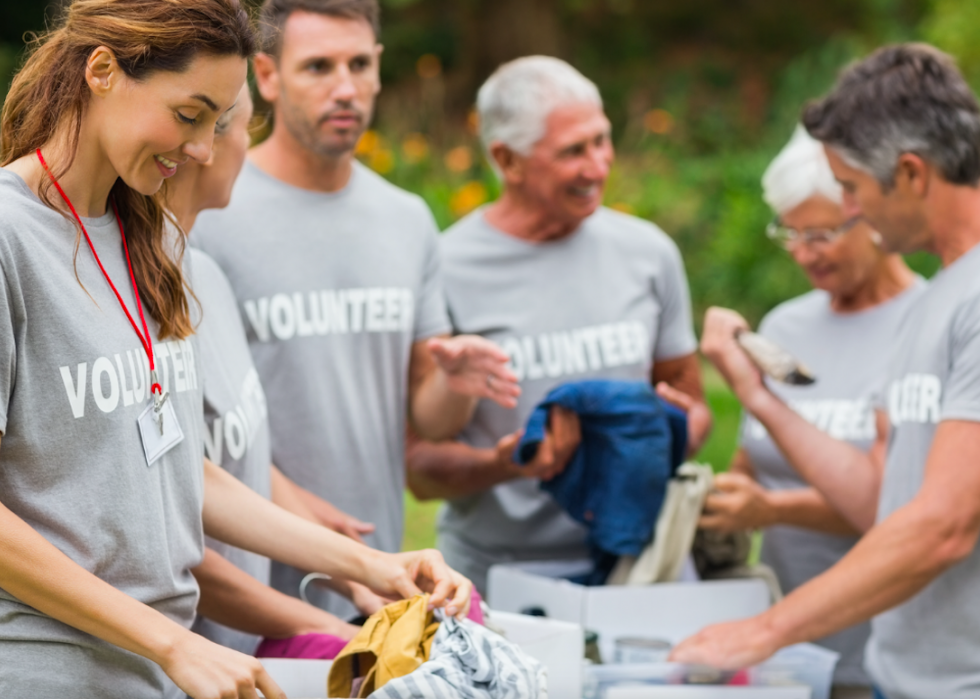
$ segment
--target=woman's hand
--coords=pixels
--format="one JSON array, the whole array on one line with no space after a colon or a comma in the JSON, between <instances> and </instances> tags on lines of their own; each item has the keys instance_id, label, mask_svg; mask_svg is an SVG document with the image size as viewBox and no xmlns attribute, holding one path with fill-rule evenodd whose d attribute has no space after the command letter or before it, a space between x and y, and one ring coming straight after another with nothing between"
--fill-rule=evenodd
<instances>
[{"instance_id":1,"label":"woman's hand","mask_svg":"<svg viewBox=\"0 0 980 699\"><path fill-rule=\"evenodd\" d=\"M768 492L755 481L744 474L727 472L716 475L714 482L714 491L708 495L702 516L699 521L699 526L706 529L718 530L724 533L769 527L776 522L776 513L768 497Z\"/></svg>"},{"instance_id":2,"label":"woman's hand","mask_svg":"<svg viewBox=\"0 0 980 699\"><path fill-rule=\"evenodd\" d=\"M468 613L473 587L469 580L450 568L445 562L440 552L432 549L394 554L376 552L368 565L367 579L363 582L382 597L407 599L424 592L430 593L429 608L433 609L445 606L445 613L463 620Z\"/></svg>"},{"instance_id":3,"label":"woman's hand","mask_svg":"<svg viewBox=\"0 0 980 699\"><path fill-rule=\"evenodd\" d=\"M257 659L218 645L188 630L177 644L173 646L165 659L160 664L162 668L178 687L193 699L258 699L260 691L268 699L286 699L286 695L275 683Z\"/></svg>"},{"instance_id":4,"label":"woman's hand","mask_svg":"<svg viewBox=\"0 0 980 699\"><path fill-rule=\"evenodd\" d=\"M768 392L763 382L761 373L736 341L736 332L751 329L744 318L734 311L713 306L706 313L700 349L703 355L710 360L722 375L744 406L751 411L754 398L761 392Z\"/></svg>"}]
</instances>

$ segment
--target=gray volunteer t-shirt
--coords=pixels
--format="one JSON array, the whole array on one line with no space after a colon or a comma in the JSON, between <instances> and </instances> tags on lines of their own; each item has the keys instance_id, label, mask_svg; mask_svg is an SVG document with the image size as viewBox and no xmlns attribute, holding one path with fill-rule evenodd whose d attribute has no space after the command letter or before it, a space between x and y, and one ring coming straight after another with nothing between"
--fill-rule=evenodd
<instances>
[{"instance_id":1,"label":"gray volunteer t-shirt","mask_svg":"<svg viewBox=\"0 0 980 699\"><path fill-rule=\"evenodd\" d=\"M224 274L215 262L203 252L192 248L188 250L193 270L192 287L204 313L197 330L200 355L200 379L204 394L204 443L206 456L264 497L271 497L270 473L271 449L265 396L251 357L234 294ZM207 545L239 568L267 586L270 580L270 559L206 537ZM252 656L261 638L233 630L198 615L193 630L216 642Z\"/></svg>"},{"instance_id":2,"label":"gray volunteer t-shirt","mask_svg":"<svg viewBox=\"0 0 980 699\"><path fill-rule=\"evenodd\" d=\"M371 546L391 552L400 550L403 530L404 448L411 344L450 331L439 275L437 228L423 200L398 189L358 163L345 189L329 194L300 190L273 178L247 162L227 210L203 212L191 239L223 268L235 292L255 363L269 402L273 462L294 481L353 515L376 525L376 533L365 538ZM273 586L296 596L303 572L273 563ZM312 601L340 616L354 614L353 606L335 595L313 589Z\"/></svg>"},{"instance_id":3,"label":"gray volunteer t-shirt","mask_svg":"<svg viewBox=\"0 0 980 699\"><path fill-rule=\"evenodd\" d=\"M447 301L456 331L487 336L508 353L523 390L517 409L509 410L487 400L480 402L473 420L460 439L477 448L493 448L499 439L523 427L528 415L552 388L564 383L593 378L650 380L653 361L685 356L695 351L688 286L681 257L673 241L655 225L602 207L566 239L542 244L528 243L493 228L480 209L453 226L441 241ZM491 564L516 560L584 557L585 529L569 518L535 480L521 479L508 482L480 494L452 501L441 512L438 544L450 563L485 591L486 572Z\"/></svg>"},{"instance_id":4,"label":"gray volunteer t-shirt","mask_svg":"<svg viewBox=\"0 0 980 699\"><path fill-rule=\"evenodd\" d=\"M16 174L0 169L0 360L0 501L84 569L188 628L194 619L198 589L190 571L202 558L203 446L200 418L202 407L196 340L154 342L159 377L172 402L186 439L148 467L137 425L137 418L149 403L149 370L143 347L83 241L74 264L75 225L40 202ZM62 699L67 696L133 699L183 696L155 664L48 617L0 589L0 695L6 699ZM132 313L137 310L115 217L110 213L84 222L105 267ZM156 338L157 326L147 315L150 331Z\"/></svg>"},{"instance_id":5,"label":"gray volunteer t-shirt","mask_svg":"<svg viewBox=\"0 0 980 699\"><path fill-rule=\"evenodd\" d=\"M933 277L925 294L914 304L900 330L888 366L886 396L891 427L889 445L878 510L878 522L885 519L914 498L922 485L926 463L939 422L949 420L980 422L980 244ZM909 601L877 616L872 623L872 635L866 653L868 671L888 699L968 699L980 695L980 550L975 549L968 558L945 572Z\"/></svg>"},{"instance_id":6,"label":"gray volunteer t-shirt","mask_svg":"<svg viewBox=\"0 0 980 699\"><path fill-rule=\"evenodd\" d=\"M927 286L920 279L915 285L889 301L861 312L844 314L833 312L827 292L813 291L776 307L761 322L759 332L796 356L814 372L818 381L810 386L791 386L767 379L769 389L822 431L867 451L875 441L876 433L873 399L884 378L885 362L891 351L902 319ZM761 560L773 568L786 594L835 565L857 541L857 537L836 536L796 527L779 525L765 529ZM740 444L750 458L759 483L769 491L808 488L756 418L744 416ZM836 684L863 685L870 684L863 667L864 646L870 633L870 624L863 624L821 640L820 644L842 654L833 678Z\"/></svg>"}]
</instances>

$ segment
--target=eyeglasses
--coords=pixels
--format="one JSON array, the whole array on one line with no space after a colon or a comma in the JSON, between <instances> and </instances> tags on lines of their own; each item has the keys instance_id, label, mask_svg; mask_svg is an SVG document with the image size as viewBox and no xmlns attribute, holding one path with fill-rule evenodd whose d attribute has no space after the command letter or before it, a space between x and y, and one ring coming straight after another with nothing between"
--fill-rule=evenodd
<instances>
[{"instance_id":1,"label":"eyeglasses","mask_svg":"<svg viewBox=\"0 0 980 699\"><path fill-rule=\"evenodd\" d=\"M836 228L812 228L799 230L786 226L777 218L766 227L766 234L768 238L788 250L800 243L815 247L823 247L833 242L859 222L861 217L856 215Z\"/></svg>"}]
</instances>

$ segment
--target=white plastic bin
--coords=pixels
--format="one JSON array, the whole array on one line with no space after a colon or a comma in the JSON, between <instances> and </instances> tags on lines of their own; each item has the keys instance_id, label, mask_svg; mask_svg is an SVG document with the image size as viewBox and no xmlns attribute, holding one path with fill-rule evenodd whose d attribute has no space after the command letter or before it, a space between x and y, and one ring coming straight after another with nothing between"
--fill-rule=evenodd
<instances>
[{"instance_id":1,"label":"white plastic bin","mask_svg":"<svg viewBox=\"0 0 980 699\"><path fill-rule=\"evenodd\" d=\"M829 699L833 673L839 654L811 644L800 644L782 650L769 660L748 670L745 674L749 686L680 684L686 669L681 665L669 663L626 665L599 665L586 667L584 699Z\"/></svg>"}]
</instances>

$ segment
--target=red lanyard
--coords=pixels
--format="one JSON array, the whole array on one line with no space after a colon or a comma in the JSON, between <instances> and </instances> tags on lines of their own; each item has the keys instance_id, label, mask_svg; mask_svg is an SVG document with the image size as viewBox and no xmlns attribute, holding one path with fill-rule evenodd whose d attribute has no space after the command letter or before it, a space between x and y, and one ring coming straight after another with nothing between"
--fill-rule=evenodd
<instances>
[{"instance_id":1,"label":"red lanyard","mask_svg":"<svg viewBox=\"0 0 980 699\"><path fill-rule=\"evenodd\" d=\"M121 296L104 267L82 221L71 202L49 169L39 147L36 151L38 159L74 216L102 273L118 300L133 328L139 338L148 358L151 380L151 393L162 394L162 388L157 380L152 343L144 316L139 292L131 264L126 237L116 204L112 201L113 210L119 227L138 311L143 330L142 334Z\"/></svg>"}]
</instances>

